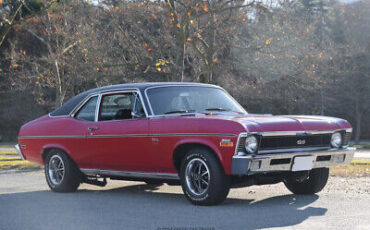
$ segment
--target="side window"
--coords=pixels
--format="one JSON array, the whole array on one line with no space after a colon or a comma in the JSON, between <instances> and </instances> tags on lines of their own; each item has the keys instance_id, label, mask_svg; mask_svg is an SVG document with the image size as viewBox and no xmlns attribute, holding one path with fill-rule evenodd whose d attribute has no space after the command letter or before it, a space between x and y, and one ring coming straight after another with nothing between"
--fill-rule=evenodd
<instances>
[{"instance_id":1,"label":"side window","mask_svg":"<svg viewBox=\"0 0 370 230\"><path fill-rule=\"evenodd\" d=\"M88 102L86 102L84 106L80 109L76 115L76 118L80 120L90 121L94 121L97 102L98 96L93 96L95 97L90 98Z\"/></svg>"},{"instance_id":2,"label":"side window","mask_svg":"<svg viewBox=\"0 0 370 230\"><path fill-rule=\"evenodd\" d=\"M103 121L112 120L122 120L136 118L145 117L141 103L136 93L123 93L119 94L115 94L102 96L101 105L99 120Z\"/></svg>"}]
</instances>

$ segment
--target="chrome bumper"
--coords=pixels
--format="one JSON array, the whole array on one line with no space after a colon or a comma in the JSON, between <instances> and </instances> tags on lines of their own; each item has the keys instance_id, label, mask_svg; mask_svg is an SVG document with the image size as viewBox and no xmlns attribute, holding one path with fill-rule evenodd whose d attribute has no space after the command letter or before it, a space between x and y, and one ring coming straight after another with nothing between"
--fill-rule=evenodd
<instances>
[{"instance_id":1,"label":"chrome bumper","mask_svg":"<svg viewBox=\"0 0 370 230\"><path fill-rule=\"evenodd\" d=\"M22 160L25 160L25 158L22 152L21 151L19 144L17 144L14 146L17 151L19 156L20 156Z\"/></svg>"},{"instance_id":2,"label":"chrome bumper","mask_svg":"<svg viewBox=\"0 0 370 230\"><path fill-rule=\"evenodd\" d=\"M313 164L312 168L318 168L334 166L341 165L350 164L353 158L356 148L347 147L342 149L332 149L321 151L294 152L292 153L268 154L254 155L250 155L244 156L234 155L232 161L232 175L247 175L266 172L283 171L292 171L292 167L294 162L294 158L298 156L314 156Z\"/></svg>"}]
</instances>

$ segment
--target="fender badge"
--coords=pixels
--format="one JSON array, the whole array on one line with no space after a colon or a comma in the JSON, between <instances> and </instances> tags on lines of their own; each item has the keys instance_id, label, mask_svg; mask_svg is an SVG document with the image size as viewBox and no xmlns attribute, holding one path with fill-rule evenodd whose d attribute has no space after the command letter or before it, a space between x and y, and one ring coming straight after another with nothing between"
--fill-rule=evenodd
<instances>
[{"instance_id":1,"label":"fender badge","mask_svg":"<svg viewBox=\"0 0 370 230\"><path fill-rule=\"evenodd\" d=\"M233 147L233 142L229 139L222 139L220 142L220 147Z\"/></svg>"}]
</instances>

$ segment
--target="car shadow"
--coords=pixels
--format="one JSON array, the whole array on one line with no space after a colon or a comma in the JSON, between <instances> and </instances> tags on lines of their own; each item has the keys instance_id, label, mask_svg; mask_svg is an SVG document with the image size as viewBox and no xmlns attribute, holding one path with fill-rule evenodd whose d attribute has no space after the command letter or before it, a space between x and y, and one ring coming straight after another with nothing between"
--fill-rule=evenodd
<instances>
[{"instance_id":1,"label":"car shadow","mask_svg":"<svg viewBox=\"0 0 370 230\"><path fill-rule=\"evenodd\" d=\"M159 190L159 186L142 184L133 185L104 190L81 189L76 193L62 194L49 191L41 191L7 194L0 195L0 216L10 216L4 221L13 220L10 226L15 227L10 229L30 229L50 229L52 223L64 229L143 229L174 228L203 228L226 229L240 228L245 229L259 229L277 227L287 227L296 225L313 216L323 216L326 212L327 208L309 207L320 197L316 195L289 195L275 196L260 200L229 198L222 204L218 206L195 206L190 204L179 190L170 193ZM54 220L44 226L39 224L50 219Z\"/></svg>"}]
</instances>

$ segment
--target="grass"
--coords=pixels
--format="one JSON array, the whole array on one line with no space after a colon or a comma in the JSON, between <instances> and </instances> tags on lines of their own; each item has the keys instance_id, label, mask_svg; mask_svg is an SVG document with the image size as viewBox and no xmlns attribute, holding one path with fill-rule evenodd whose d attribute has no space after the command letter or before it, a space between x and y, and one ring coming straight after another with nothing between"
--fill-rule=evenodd
<instances>
[{"instance_id":1,"label":"grass","mask_svg":"<svg viewBox=\"0 0 370 230\"><path fill-rule=\"evenodd\" d=\"M349 146L354 147L356 147L358 149L370 149L370 145L368 144L354 144Z\"/></svg>"},{"instance_id":2,"label":"grass","mask_svg":"<svg viewBox=\"0 0 370 230\"><path fill-rule=\"evenodd\" d=\"M340 166L331 167L330 170L330 176L347 177L366 177L370 176L370 164L363 165L355 164L351 163L350 165Z\"/></svg>"},{"instance_id":3,"label":"grass","mask_svg":"<svg viewBox=\"0 0 370 230\"><path fill-rule=\"evenodd\" d=\"M18 160L11 160L9 161L5 160L1 160L0 163L0 170L7 170L11 169L22 170L35 169L39 169L43 167L39 165L28 161Z\"/></svg>"},{"instance_id":4,"label":"grass","mask_svg":"<svg viewBox=\"0 0 370 230\"><path fill-rule=\"evenodd\" d=\"M18 155L18 153L13 151L3 151L5 152L1 151L0 152L0 156L5 155Z\"/></svg>"},{"instance_id":5,"label":"grass","mask_svg":"<svg viewBox=\"0 0 370 230\"><path fill-rule=\"evenodd\" d=\"M0 170L7 170L11 169L22 170L36 169L40 169L42 166L39 165L28 161L21 160L21 159L16 151L1 151L2 148L10 148L8 147L0 147Z\"/></svg>"},{"instance_id":6,"label":"grass","mask_svg":"<svg viewBox=\"0 0 370 230\"><path fill-rule=\"evenodd\" d=\"M19 156L13 155L4 156L0 155L0 161L7 160L21 160L21 158Z\"/></svg>"},{"instance_id":7,"label":"grass","mask_svg":"<svg viewBox=\"0 0 370 230\"><path fill-rule=\"evenodd\" d=\"M25 161L21 160L21 159L16 151L2 151L2 150L11 148L12 147L5 146L1 146L0 149L0 170L7 170L11 169L20 170L39 169L43 166L27 161Z\"/></svg>"},{"instance_id":8,"label":"grass","mask_svg":"<svg viewBox=\"0 0 370 230\"><path fill-rule=\"evenodd\" d=\"M351 164L354 165L370 165L370 160L352 160Z\"/></svg>"}]
</instances>

